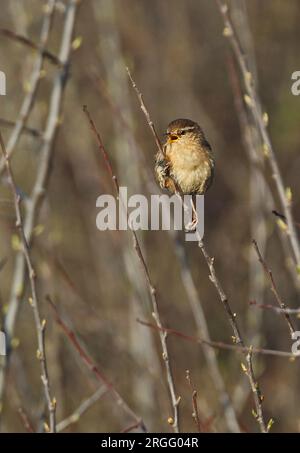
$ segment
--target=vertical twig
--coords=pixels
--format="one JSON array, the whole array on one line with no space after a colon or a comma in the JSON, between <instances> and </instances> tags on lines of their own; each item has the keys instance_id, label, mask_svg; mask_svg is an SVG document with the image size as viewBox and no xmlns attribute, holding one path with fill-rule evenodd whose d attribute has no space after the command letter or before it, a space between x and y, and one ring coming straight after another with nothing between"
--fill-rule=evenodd
<instances>
[{"instance_id":1,"label":"vertical twig","mask_svg":"<svg viewBox=\"0 0 300 453\"><path fill-rule=\"evenodd\" d=\"M287 232L297 269L300 269L300 248L292 214L290 202L286 194L285 188L282 177L267 129L266 115L263 113L257 90L253 76L249 70L247 58L239 42L235 29L229 16L227 4L220 0L216 0L224 22L224 34L229 40L239 66L243 79L246 91L245 100L254 119L263 142L263 148L270 164L275 185L278 195L286 220L288 228Z\"/></svg>"},{"instance_id":2,"label":"vertical twig","mask_svg":"<svg viewBox=\"0 0 300 453\"><path fill-rule=\"evenodd\" d=\"M5 147L1 132L0 133L0 143L3 156L5 160L5 164L9 183L14 200L14 205L16 217L16 226L19 232L20 239L22 246L22 250L26 263L30 283L31 293L30 304L33 310L37 334L38 347L37 354L37 358L40 362L42 372L41 377L44 388L45 398L48 406L50 426L50 432L54 433L56 430L55 414L56 406L56 399L52 398L51 394L45 346L45 333L46 319L41 320L36 285L36 272L33 266L29 248L24 231L23 221L20 206L20 200L12 171L8 154Z\"/></svg>"},{"instance_id":3,"label":"vertical twig","mask_svg":"<svg viewBox=\"0 0 300 453\"><path fill-rule=\"evenodd\" d=\"M156 290L151 280L148 268L141 250L137 236L134 230L129 226L133 240L133 246L142 267L149 290L152 306L153 316L158 327L160 328L159 333L162 350L162 355L165 365L168 385L173 409L173 416L168 419L169 424L173 427L174 432L179 433L179 416L178 406L181 398L176 396L175 387L172 373L167 345L167 333L160 330L162 326L159 313ZM88 119L91 129L96 137L98 146L104 158L107 169L112 179L117 196L119 197L119 185L118 180L112 169L109 156L103 144L101 137L89 112L86 105L82 108Z\"/></svg>"},{"instance_id":4,"label":"vertical twig","mask_svg":"<svg viewBox=\"0 0 300 453\"><path fill-rule=\"evenodd\" d=\"M236 313L232 312L228 299L217 276L214 265L214 258L210 257L204 245L203 241L199 237L199 246L207 263L210 273L209 278L215 287L217 292L226 312L234 334L232 341L240 346L245 347L236 318ZM256 409L256 413L255 417L259 424L261 432L264 433L268 432L264 419L262 408L262 401L261 392L257 381L254 374L252 362L252 353L248 352L246 355L246 359L248 364L248 368L243 368L249 380L253 396Z\"/></svg>"},{"instance_id":5,"label":"vertical twig","mask_svg":"<svg viewBox=\"0 0 300 453\"><path fill-rule=\"evenodd\" d=\"M250 204L249 211L249 220L252 236L258 235L261 244L265 249L268 238L266 224L266 213L271 210L273 199L271 192L265 180L263 172L264 166L263 156L259 152L260 140L254 125L247 112L243 100L238 75L232 55L228 59L228 71L229 77L232 87L235 107L240 127L242 141L250 164L249 172L249 200ZM251 250L249 251L249 294L256 299L263 300L264 294L263 284L259 270L259 264ZM248 330L252 338L256 338L257 341L261 341L260 328L262 321L262 316L253 316L253 312L248 309L247 318Z\"/></svg>"},{"instance_id":6,"label":"vertical twig","mask_svg":"<svg viewBox=\"0 0 300 453\"><path fill-rule=\"evenodd\" d=\"M192 405L193 409L192 416L194 422L199 433L203 431L202 424L200 418L198 407L197 396L197 392L194 388L192 384L192 382L189 370L186 370L186 378L192 392Z\"/></svg>"},{"instance_id":7,"label":"vertical twig","mask_svg":"<svg viewBox=\"0 0 300 453\"><path fill-rule=\"evenodd\" d=\"M215 271L214 262L214 258L210 257L202 240L199 238L198 246L199 246L206 261L210 272L209 278L215 287L226 312L231 326L235 336L232 337L233 343L243 346L243 343L238 324L236 318L236 313L232 312L228 299L218 278Z\"/></svg>"},{"instance_id":8,"label":"vertical twig","mask_svg":"<svg viewBox=\"0 0 300 453\"><path fill-rule=\"evenodd\" d=\"M238 74L232 55L228 60L228 69L230 81L232 86L234 102L240 126L244 146L250 163L251 191L255 205L251 205L251 229L256 232L251 236L258 235L264 251L266 244L266 231L264 218L266 210L270 212L275 201L273 195L263 173L264 166L262 153L258 152L261 145L261 140L255 127L255 123L247 111L246 106L244 102ZM256 258L255 253L250 253L250 283L252 279L252 289L250 284L251 299L263 301L264 293L264 282L259 269L260 264ZM237 386L233 396L233 400L241 412L247 399L248 391L245 387L246 383L243 381ZM251 309L247 316L249 320L249 327L252 327L252 334L258 341L260 338L259 329L257 329L262 321L262 313L257 316L257 312L251 315ZM297 270L293 264L293 260L287 260L287 268L290 273L296 288L299 288L299 279L297 275ZM279 227L279 235L285 253L289 246L287 236L283 230Z\"/></svg>"},{"instance_id":9,"label":"vertical twig","mask_svg":"<svg viewBox=\"0 0 300 453\"><path fill-rule=\"evenodd\" d=\"M93 10L100 29L109 39L100 39L99 49L101 61L105 68L107 84L108 96L117 107L118 114L114 115L114 120L112 124L114 130L113 139L114 154L118 172L122 172L122 182L128 186L128 190L137 193L141 193L143 186L141 179L139 162L140 150L132 134L133 116L131 105L127 74L124 70L125 61L121 39L120 30L118 24L116 3L99 0L93 3ZM144 407L144 416L148 420L149 429L153 430L149 420L155 421L157 408L155 400L156 390L154 381L149 373L149 366L157 375L160 371L159 351L155 347L153 334L138 326L135 321L137 316L143 316L148 309L148 305L140 302L148 299L148 290L140 264L135 258L135 252L132 247L131 235L123 235L122 251L125 269L130 286L128 294L129 310L129 327L128 331L129 339L129 349L136 362L140 364L141 373L137 376L134 372L130 377L134 391L134 397L139 407ZM125 117L129 128L123 128L122 117ZM95 71L95 77L100 83L99 71ZM141 248L143 248L143 239L142 234L139 238ZM146 386L147 392L143 391Z\"/></svg>"},{"instance_id":10,"label":"vertical twig","mask_svg":"<svg viewBox=\"0 0 300 453\"><path fill-rule=\"evenodd\" d=\"M79 4L79 0L69 0L66 8L64 25L62 30L61 43L59 57L61 64L54 79L50 100L49 110L41 148L35 182L30 197L26 202L24 220L24 233L28 244L30 245L36 218L38 214L41 203L46 190L46 185L48 178L55 136L58 129L61 112L64 90L68 76L70 53L76 15ZM25 277L25 259L23 253L18 253L15 262L11 292L8 308L4 323L4 327L7 337L8 347L14 332L16 319L19 308L21 297L24 291ZM5 375L8 364L10 348L8 348L8 353L4 365L0 367L0 400L2 402L5 384Z\"/></svg>"},{"instance_id":11,"label":"vertical twig","mask_svg":"<svg viewBox=\"0 0 300 453\"><path fill-rule=\"evenodd\" d=\"M268 433L270 424L269 422L267 427L265 424L264 417L262 408L263 396L261 393L259 385L255 378L253 367L252 354L253 354L251 346L250 349L246 356L247 365L246 369L242 363L242 368L248 377L253 395L256 409L256 412L253 412L254 417L256 418L260 426L262 433Z\"/></svg>"},{"instance_id":12,"label":"vertical twig","mask_svg":"<svg viewBox=\"0 0 300 453\"><path fill-rule=\"evenodd\" d=\"M208 326L201 300L198 294L191 270L186 258L186 252L180 241L176 232L169 230L168 233L173 240L175 252L179 262L182 281L186 291L188 299L195 321L199 335L204 337L210 339ZM218 394L218 398L224 412L226 424L230 432L239 432L240 430L233 406L228 395L222 375L220 371L216 355L216 351L212 348L208 348L203 344L203 350L209 369L210 374ZM129 141L128 145L132 148L137 148L136 142L132 137L132 131L127 119L118 108L109 96L101 78L95 75L95 82L98 82L101 92L107 101L113 112L119 119L121 124L126 131ZM149 192L157 191L157 186L154 182L147 167L143 154L137 153L136 158L141 160L141 167L147 186ZM144 108L147 112L146 118L150 117L149 113L144 103Z\"/></svg>"},{"instance_id":13,"label":"vertical twig","mask_svg":"<svg viewBox=\"0 0 300 453\"><path fill-rule=\"evenodd\" d=\"M175 246L175 252L179 260L181 276L188 298L195 321L197 327L198 335L205 338L209 341L211 340L208 326L204 311L202 307L202 302L198 295L197 289L192 276L191 270L188 265L185 248L181 243L175 232L169 231L174 240ZM203 351L209 370L213 382L218 393L218 397L223 410L228 429L232 432L240 432L240 428L233 405L227 392L225 385L218 363L216 352L213 348L206 347L206 345L202 344Z\"/></svg>"},{"instance_id":14,"label":"vertical twig","mask_svg":"<svg viewBox=\"0 0 300 453\"><path fill-rule=\"evenodd\" d=\"M140 102L140 106L146 118L148 124L151 130L155 140L157 147L160 151L164 155L164 151L160 140L153 122L152 121L149 113L144 103L143 96L141 92L139 90L134 80L133 79L128 67L126 67L126 70L128 74L129 78L134 89Z\"/></svg>"},{"instance_id":15,"label":"vertical twig","mask_svg":"<svg viewBox=\"0 0 300 453\"><path fill-rule=\"evenodd\" d=\"M203 242L199 236L198 238L198 244L208 265L210 273L210 278L216 289L227 314L231 326L234 333L233 342L241 346L245 346L241 336L237 321L236 320L236 314L232 312L228 299L217 277L214 266L214 259L209 256ZM267 430L262 413L261 400L256 396L260 392L258 384L257 382L253 388L252 382L256 382L254 375L252 366L249 368L248 375L251 387L254 394L254 400L258 416L257 418L261 431L265 433ZM162 153L162 146L149 113L144 103L142 95L138 89L130 73L128 67L127 69L128 75L141 103L141 108L146 117L149 126L155 139L158 148ZM251 356L249 359L252 365Z\"/></svg>"}]
</instances>

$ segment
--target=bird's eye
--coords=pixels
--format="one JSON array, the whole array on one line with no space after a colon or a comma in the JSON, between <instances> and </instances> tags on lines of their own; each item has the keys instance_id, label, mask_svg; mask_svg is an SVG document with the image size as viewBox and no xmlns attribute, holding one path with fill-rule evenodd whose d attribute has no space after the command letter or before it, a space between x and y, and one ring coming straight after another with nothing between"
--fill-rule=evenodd
<instances>
[{"instance_id":1,"label":"bird's eye","mask_svg":"<svg viewBox=\"0 0 300 453\"><path fill-rule=\"evenodd\" d=\"M179 135L184 135L186 132L187 131L183 130L179 132Z\"/></svg>"}]
</instances>

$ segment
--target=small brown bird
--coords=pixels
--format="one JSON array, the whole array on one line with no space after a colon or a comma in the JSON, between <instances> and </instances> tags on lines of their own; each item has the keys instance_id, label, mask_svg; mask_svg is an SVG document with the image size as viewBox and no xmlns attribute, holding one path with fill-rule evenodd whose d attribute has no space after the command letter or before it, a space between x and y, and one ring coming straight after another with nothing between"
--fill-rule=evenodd
<instances>
[{"instance_id":1,"label":"small brown bird","mask_svg":"<svg viewBox=\"0 0 300 453\"><path fill-rule=\"evenodd\" d=\"M214 159L211 148L205 137L203 131L197 123L188 119L176 119L169 124L166 132L167 140L163 147L164 154L157 152L155 162L155 173L160 186L167 189L173 193L177 190L183 194L188 194L193 195L200 194L204 194L212 184L214 173Z\"/></svg>"},{"instance_id":2,"label":"small brown bird","mask_svg":"<svg viewBox=\"0 0 300 453\"><path fill-rule=\"evenodd\" d=\"M164 155L160 151L156 154L155 165L155 173L160 186L167 189L172 193L178 192L184 195L203 195L212 184L214 175L214 159L210 145L206 139L203 131L197 123L188 119L176 119L168 125L166 134L167 140L163 147ZM194 228L198 221L194 207L196 202L192 203L193 211L193 219L191 224Z\"/></svg>"}]
</instances>

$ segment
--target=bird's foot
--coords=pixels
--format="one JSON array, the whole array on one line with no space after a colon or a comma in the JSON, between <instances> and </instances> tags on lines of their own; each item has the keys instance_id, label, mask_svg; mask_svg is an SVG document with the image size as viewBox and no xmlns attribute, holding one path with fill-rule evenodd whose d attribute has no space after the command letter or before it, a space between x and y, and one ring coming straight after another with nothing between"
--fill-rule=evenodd
<instances>
[{"instance_id":1,"label":"bird's foot","mask_svg":"<svg viewBox=\"0 0 300 453\"><path fill-rule=\"evenodd\" d=\"M190 222L185 226L185 230L186 232L190 232L195 231L198 223L198 215L195 207L194 204L193 200L191 200L192 214L192 218L191 222Z\"/></svg>"},{"instance_id":2,"label":"bird's foot","mask_svg":"<svg viewBox=\"0 0 300 453\"><path fill-rule=\"evenodd\" d=\"M195 231L198 223L198 218L196 218L194 219L186 225L185 226L185 232L191 232Z\"/></svg>"}]
</instances>

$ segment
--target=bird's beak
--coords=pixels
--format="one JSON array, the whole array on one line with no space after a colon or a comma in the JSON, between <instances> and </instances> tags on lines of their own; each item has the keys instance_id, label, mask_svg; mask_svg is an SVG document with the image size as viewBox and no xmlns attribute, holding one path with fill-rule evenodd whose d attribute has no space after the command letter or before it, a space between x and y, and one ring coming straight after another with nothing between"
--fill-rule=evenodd
<instances>
[{"instance_id":1,"label":"bird's beak","mask_svg":"<svg viewBox=\"0 0 300 453\"><path fill-rule=\"evenodd\" d=\"M178 135L174 134L169 134L168 137L168 143L172 143L176 141L178 139Z\"/></svg>"}]
</instances>

